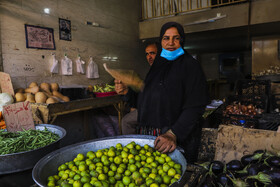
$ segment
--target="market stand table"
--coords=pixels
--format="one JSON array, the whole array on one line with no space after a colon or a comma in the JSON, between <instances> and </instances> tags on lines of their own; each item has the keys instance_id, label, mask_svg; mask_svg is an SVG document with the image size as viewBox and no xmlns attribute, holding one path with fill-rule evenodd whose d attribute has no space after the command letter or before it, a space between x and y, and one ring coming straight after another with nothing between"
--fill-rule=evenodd
<instances>
[{"instance_id":1,"label":"market stand table","mask_svg":"<svg viewBox=\"0 0 280 187\"><path fill-rule=\"evenodd\" d=\"M87 111L93 109L109 106L113 105L117 111L118 112L119 132L121 135L121 121L123 114L124 107L124 103L119 95L114 95L114 96L91 98L75 100L68 102L63 102L51 104L44 104L32 103L31 108L32 106L33 117L36 124L43 123L49 124L53 124L57 117L59 116L68 114L76 112L85 111L84 114L84 120L83 127L85 130L85 138L89 140L89 133L88 128L89 130L87 115Z\"/></svg>"}]
</instances>

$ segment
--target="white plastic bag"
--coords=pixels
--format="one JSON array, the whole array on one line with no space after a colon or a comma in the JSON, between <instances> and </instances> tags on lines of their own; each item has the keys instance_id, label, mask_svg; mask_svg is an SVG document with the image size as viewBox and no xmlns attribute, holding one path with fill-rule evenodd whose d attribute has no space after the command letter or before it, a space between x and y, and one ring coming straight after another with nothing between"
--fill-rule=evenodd
<instances>
[{"instance_id":1,"label":"white plastic bag","mask_svg":"<svg viewBox=\"0 0 280 187\"><path fill-rule=\"evenodd\" d=\"M93 61L92 57L90 57L89 62L87 68L87 70L86 75L88 79L99 78L99 73L97 64Z\"/></svg>"},{"instance_id":2,"label":"white plastic bag","mask_svg":"<svg viewBox=\"0 0 280 187\"><path fill-rule=\"evenodd\" d=\"M56 60L55 54L52 54L52 57L50 59L50 64L52 64L51 69L50 68L51 73L56 73L57 75L58 71L58 60Z\"/></svg>"},{"instance_id":3,"label":"white plastic bag","mask_svg":"<svg viewBox=\"0 0 280 187\"><path fill-rule=\"evenodd\" d=\"M62 75L72 75L72 60L70 59L65 55L65 56L61 61L61 65Z\"/></svg>"},{"instance_id":4,"label":"white plastic bag","mask_svg":"<svg viewBox=\"0 0 280 187\"><path fill-rule=\"evenodd\" d=\"M77 73L84 74L85 74L84 65L85 67L85 62L82 60L81 59L80 55L76 61Z\"/></svg>"}]
</instances>

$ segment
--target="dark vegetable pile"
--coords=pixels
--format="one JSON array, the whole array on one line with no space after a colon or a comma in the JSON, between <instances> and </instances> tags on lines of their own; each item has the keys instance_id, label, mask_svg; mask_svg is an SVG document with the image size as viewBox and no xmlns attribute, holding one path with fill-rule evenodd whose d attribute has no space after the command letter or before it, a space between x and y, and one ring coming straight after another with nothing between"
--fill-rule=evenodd
<instances>
[{"instance_id":1,"label":"dark vegetable pile","mask_svg":"<svg viewBox=\"0 0 280 187\"><path fill-rule=\"evenodd\" d=\"M275 155L263 150L257 150L252 154L243 156L240 161L238 160L233 160L225 164L219 161L205 162L207 163L199 164L203 167L208 170L203 182L200 186L203 187L228 187L232 186L239 187L275 187L280 186L280 159L279 154Z\"/></svg>"},{"instance_id":2,"label":"dark vegetable pile","mask_svg":"<svg viewBox=\"0 0 280 187\"><path fill-rule=\"evenodd\" d=\"M58 135L49 131L48 131L46 127L44 130L29 130L19 131L15 133L2 130L0 132L0 155L2 155L21 152L28 151L40 148L50 144L56 141L60 138L59 137Z\"/></svg>"}]
</instances>

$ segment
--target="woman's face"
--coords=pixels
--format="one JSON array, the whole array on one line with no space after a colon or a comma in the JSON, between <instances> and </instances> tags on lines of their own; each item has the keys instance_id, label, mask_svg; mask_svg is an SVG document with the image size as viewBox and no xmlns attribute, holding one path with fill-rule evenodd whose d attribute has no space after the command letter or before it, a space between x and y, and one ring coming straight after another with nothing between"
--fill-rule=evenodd
<instances>
[{"instance_id":1,"label":"woman's face","mask_svg":"<svg viewBox=\"0 0 280 187\"><path fill-rule=\"evenodd\" d=\"M173 27L172 27L168 29L167 29L162 38L161 43L162 47L167 50L172 51L173 51L179 48L180 46L181 48L180 41L180 34L178 32L177 28Z\"/></svg>"}]
</instances>

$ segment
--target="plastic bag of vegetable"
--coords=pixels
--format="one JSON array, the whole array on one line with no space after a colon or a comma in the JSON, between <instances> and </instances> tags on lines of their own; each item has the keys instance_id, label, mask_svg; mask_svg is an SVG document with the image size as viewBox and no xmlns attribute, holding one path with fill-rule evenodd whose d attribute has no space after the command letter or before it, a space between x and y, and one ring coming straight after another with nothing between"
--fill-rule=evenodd
<instances>
[{"instance_id":1,"label":"plastic bag of vegetable","mask_svg":"<svg viewBox=\"0 0 280 187\"><path fill-rule=\"evenodd\" d=\"M61 61L61 65L62 75L72 75L72 60L67 57L67 55L65 55L65 56Z\"/></svg>"},{"instance_id":2,"label":"plastic bag of vegetable","mask_svg":"<svg viewBox=\"0 0 280 187\"><path fill-rule=\"evenodd\" d=\"M84 74L85 74L84 65L85 67L85 63L82 59L81 61L81 57L79 55L76 61L77 73Z\"/></svg>"},{"instance_id":3,"label":"plastic bag of vegetable","mask_svg":"<svg viewBox=\"0 0 280 187\"><path fill-rule=\"evenodd\" d=\"M0 111L4 110L3 109L3 106L8 104L12 104L14 101L13 97L8 93L0 93Z\"/></svg>"},{"instance_id":4,"label":"plastic bag of vegetable","mask_svg":"<svg viewBox=\"0 0 280 187\"><path fill-rule=\"evenodd\" d=\"M90 57L87 69L86 75L88 79L100 78L99 77L99 73L97 64L93 61L92 57Z\"/></svg>"},{"instance_id":5,"label":"plastic bag of vegetable","mask_svg":"<svg viewBox=\"0 0 280 187\"><path fill-rule=\"evenodd\" d=\"M52 64L51 69L50 68L51 73L56 73L57 75L58 71L58 60L56 60L55 54L52 54L52 56L50 60L50 64Z\"/></svg>"}]
</instances>

